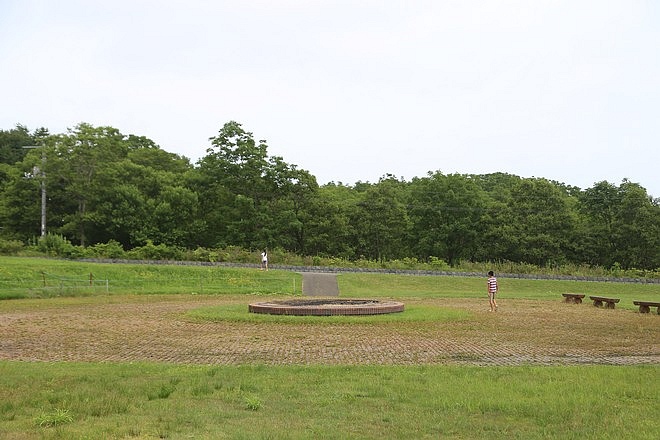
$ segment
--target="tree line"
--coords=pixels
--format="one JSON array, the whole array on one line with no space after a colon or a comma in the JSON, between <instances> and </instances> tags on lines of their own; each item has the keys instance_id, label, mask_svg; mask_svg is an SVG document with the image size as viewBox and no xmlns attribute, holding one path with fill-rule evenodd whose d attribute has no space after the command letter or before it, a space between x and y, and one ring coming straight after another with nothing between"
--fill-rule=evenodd
<instances>
[{"instance_id":1,"label":"tree line","mask_svg":"<svg viewBox=\"0 0 660 440\"><path fill-rule=\"evenodd\" d=\"M189 249L235 246L247 249L277 248L303 255L382 261L405 258L440 259L452 265L460 261L507 261L544 266L572 264L645 269L660 269L660 199L651 197L641 185L625 180L618 185L605 181L584 189L541 178L525 178L505 173L481 174L444 174L438 170L408 181L386 174L378 182L330 183L320 186L313 175L278 156L269 155L266 141L258 140L238 122L227 122L210 141L206 155L193 165L188 158L165 151L144 136L124 135L117 128L82 123L62 134L52 134L43 128L32 131L21 125L0 132L0 239L28 241L39 235L42 182L47 194L46 210L47 230L83 247L112 241L129 250L150 243Z\"/></svg>"}]
</instances>

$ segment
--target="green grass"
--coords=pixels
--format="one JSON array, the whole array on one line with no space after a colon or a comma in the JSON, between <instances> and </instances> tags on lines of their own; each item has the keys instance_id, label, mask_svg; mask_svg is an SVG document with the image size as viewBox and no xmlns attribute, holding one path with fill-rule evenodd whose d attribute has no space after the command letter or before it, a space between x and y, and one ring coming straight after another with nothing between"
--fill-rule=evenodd
<instances>
[{"instance_id":1,"label":"green grass","mask_svg":"<svg viewBox=\"0 0 660 440\"><path fill-rule=\"evenodd\" d=\"M91 263L41 258L5 257L0 256L0 299L33 298L42 298L62 296L82 296L96 294L170 294L174 293L199 294L300 294L302 276L297 273L272 270L267 272L249 268L235 268L200 266L185 266L172 264L154 265Z\"/></svg>"},{"instance_id":2,"label":"green grass","mask_svg":"<svg viewBox=\"0 0 660 440\"><path fill-rule=\"evenodd\" d=\"M437 366L283 366L261 365L204 366L137 363L49 363L0 361L0 439L194 438L199 439L342 439L423 438L482 439L660 439L660 400L656 389L660 366L521 366L517 367ZM300 276L289 272L182 266L111 265L43 259L0 257L0 298L33 298L68 295L161 294L224 294L247 299L249 295L291 295L294 283L300 290ZM338 278L343 297L434 298L484 298L485 279L371 274L340 274ZM660 300L660 285L513 279L500 278L501 298L557 301L564 291L623 298L617 308L633 308L632 299ZM305 317L306 325L333 323L395 325L470 318L464 312L413 304L404 313L369 317ZM188 319L258 323L297 322L301 318L248 314L243 300L239 305L201 308L188 313ZM82 278L109 279L110 289L41 289L42 271L52 275L51 279ZM43 300L18 301L16 307L38 307ZM66 305L67 299L47 299L43 303ZM0 310L11 310L14 302L4 301Z\"/></svg>"},{"instance_id":3,"label":"green grass","mask_svg":"<svg viewBox=\"0 0 660 440\"><path fill-rule=\"evenodd\" d=\"M276 294L301 295L302 277L299 273L273 270L267 272L249 268L236 268L197 266L86 263L72 261L40 258L0 257L0 299L31 298L108 294L241 294L264 295ZM468 277L419 276L384 274L364 274L344 273L337 276L342 297L399 298L483 297L485 289L485 279ZM576 292L588 295L610 296L621 298L620 307L633 309L632 300L660 301L660 284L649 284L548 280L534 280L499 278L500 288L499 298L534 299L556 299L566 292ZM93 282L90 288L90 273Z\"/></svg>"},{"instance_id":4,"label":"green grass","mask_svg":"<svg viewBox=\"0 0 660 440\"><path fill-rule=\"evenodd\" d=\"M464 310L453 309L420 305L406 305L404 313L395 313L365 316L295 316L248 313L246 304L227 305L204 307L193 310L187 313L188 317L195 320L218 322L226 321L235 322L266 323L286 323L290 324L301 323L308 325L339 324L411 323L416 322L445 322L469 319L471 314Z\"/></svg>"},{"instance_id":5,"label":"green grass","mask_svg":"<svg viewBox=\"0 0 660 440\"><path fill-rule=\"evenodd\" d=\"M403 299L410 298L478 298L486 296L486 278L463 277L417 276L386 274L357 274L345 273L338 275L339 289L343 297L363 297L374 298L383 297ZM618 307L637 309L631 302L636 300L660 301L660 284L622 283L554 280L535 280L499 278L499 298L546 300L562 299L561 294L570 292L587 294L587 299L591 295L621 298Z\"/></svg>"},{"instance_id":6,"label":"green grass","mask_svg":"<svg viewBox=\"0 0 660 440\"><path fill-rule=\"evenodd\" d=\"M660 423L657 418L660 407L655 386L660 369L654 366L638 367L585 366L581 367L491 367L422 366L414 367L378 366L347 367L341 366L185 366L142 364L59 364L0 362L0 438L82 439L87 438L202 438L271 439L418 438L621 439L656 439L660 433Z\"/></svg>"}]
</instances>

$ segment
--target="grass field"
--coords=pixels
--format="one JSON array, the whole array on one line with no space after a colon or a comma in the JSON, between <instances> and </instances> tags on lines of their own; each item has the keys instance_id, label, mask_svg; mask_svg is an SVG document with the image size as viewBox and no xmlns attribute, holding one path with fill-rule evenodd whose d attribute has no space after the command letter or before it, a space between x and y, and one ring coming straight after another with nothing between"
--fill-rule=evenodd
<instances>
[{"instance_id":1,"label":"grass field","mask_svg":"<svg viewBox=\"0 0 660 440\"><path fill-rule=\"evenodd\" d=\"M315 319L248 315L245 304L260 298L290 297L298 275L287 272L212 268L182 266L99 265L49 260L0 258L0 280L5 287L23 282L23 287L12 292L18 299L0 301L0 438L5 439L179 439L440 438L463 439L660 439L660 399L657 389L660 367L655 360L660 352L660 316L637 314L631 299L660 300L660 285L650 285L501 279L501 311L488 314L482 279L362 274L340 274L338 278L343 297L392 297L406 302L406 312L385 317ZM59 291L38 288L42 270L59 278L85 278L91 271L97 279L144 281L132 294L128 285L114 290L72 288ZM600 310L588 304L563 305L560 294L568 290L623 298L615 310ZM196 281L202 278L215 287L199 293ZM37 287L24 287L36 281Z\"/></svg>"},{"instance_id":2,"label":"grass field","mask_svg":"<svg viewBox=\"0 0 660 440\"><path fill-rule=\"evenodd\" d=\"M259 271L207 266L125 264L91 263L52 259L12 257L0 257L0 299L41 298L64 296L80 296L109 293L114 294L158 294L181 293L204 294L301 294L301 274L279 271Z\"/></svg>"},{"instance_id":3,"label":"grass field","mask_svg":"<svg viewBox=\"0 0 660 440\"><path fill-rule=\"evenodd\" d=\"M632 438L655 440L658 434L657 366L627 368L598 366L493 368L433 366L402 367L390 366L343 367L339 366L203 366L148 364L30 364L6 362L0 364L2 399L0 414L0 437L5 438L137 438L272 439L421 438L613 439Z\"/></svg>"},{"instance_id":4,"label":"grass field","mask_svg":"<svg viewBox=\"0 0 660 440\"><path fill-rule=\"evenodd\" d=\"M456 298L485 297L485 278L391 275L361 274L340 274L337 279L343 296L367 297L421 298ZM660 284L650 284L549 280L535 280L504 278L499 278L499 298L506 299L555 300L563 293L573 292L586 294L585 302L589 295L620 298L621 302L616 306L631 309L636 309L632 302L634 300L660 301Z\"/></svg>"}]
</instances>

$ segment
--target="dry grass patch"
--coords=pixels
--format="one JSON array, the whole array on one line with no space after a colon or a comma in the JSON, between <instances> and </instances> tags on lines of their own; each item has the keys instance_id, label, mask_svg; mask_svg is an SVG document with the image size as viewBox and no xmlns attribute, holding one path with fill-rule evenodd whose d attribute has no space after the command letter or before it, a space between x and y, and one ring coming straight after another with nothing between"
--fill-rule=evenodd
<instances>
[{"instance_id":1,"label":"dry grass patch","mask_svg":"<svg viewBox=\"0 0 660 440\"><path fill-rule=\"evenodd\" d=\"M255 363L278 364L450 364L454 363L510 365L531 364L660 364L660 316L619 309L611 310L597 309L589 304L573 305L558 301L526 300L502 300L499 312L488 313L486 301L479 299L412 299L404 301L410 307L448 309L466 312L467 319L434 321L344 322L336 319L320 325L303 317L293 321L273 319L266 322L217 321L191 320L187 314L194 309L245 306L245 315L251 297L241 296L162 295L154 296L99 297L38 300L38 307L26 307L27 300L3 302L0 311L0 330L4 336L0 351L0 359L39 361L148 361L193 364L234 364Z\"/></svg>"}]
</instances>

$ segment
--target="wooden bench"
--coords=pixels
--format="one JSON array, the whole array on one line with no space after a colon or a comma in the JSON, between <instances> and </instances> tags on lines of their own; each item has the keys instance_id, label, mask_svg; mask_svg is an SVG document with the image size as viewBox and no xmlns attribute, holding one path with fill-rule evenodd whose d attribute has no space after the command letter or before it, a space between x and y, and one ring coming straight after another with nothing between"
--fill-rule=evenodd
<instances>
[{"instance_id":1,"label":"wooden bench","mask_svg":"<svg viewBox=\"0 0 660 440\"><path fill-rule=\"evenodd\" d=\"M639 312L642 313L650 313L650 308L653 307L657 307L657 314L659 314L660 316L660 302L637 301L633 301L634 304L639 306Z\"/></svg>"},{"instance_id":2,"label":"wooden bench","mask_svg":"<svg viewBox=\"0 0 660 440\"><path fill-rule=\"evenodd\" d=\"M567 303L581 304L582 300L585 296L585 294L568 293L564 293L562 294L565 299L564 301Z\"/></svg>"},{"instance_id":3,"label":"wooden bench","mask_svg":"<svg viewBox=\"0 0 660 440\"><path fill-rule=\"evenodd\" d=\"M594 306L599 307L603 307L605 302L605 307L609 309L613 309L615 308L615 304L619 302L621 300L618 298L612 298L593 296L588 297L593 301Z\"/></svg>"}]
</instances>

